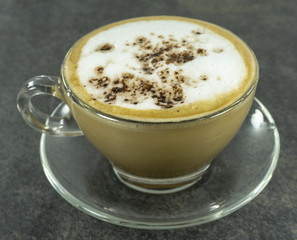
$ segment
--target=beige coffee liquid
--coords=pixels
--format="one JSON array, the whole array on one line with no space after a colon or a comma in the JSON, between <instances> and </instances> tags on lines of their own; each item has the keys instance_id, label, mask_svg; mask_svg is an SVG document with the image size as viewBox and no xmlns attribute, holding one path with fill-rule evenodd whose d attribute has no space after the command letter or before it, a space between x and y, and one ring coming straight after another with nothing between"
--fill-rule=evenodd
<instances>
[{"instance_id":1,"label":"beige coffee liquid","mask_svg":"<svg viewBox=\"0 0 297 240\"><path fill-rule=\"evenodd\" d=\"M230 32L218 26L205 22L187 18L161 16L157 17L146 17L127 20L111 24L91 32L78 41L70 51L64 62L63 72L64 78L72 91L83 101L93 108L118 117L144 121L176 121L195 118L206 115L227 107L241 97L255 82L257 71L253 54L243 41Z\"/></svg>"}]
</instances>

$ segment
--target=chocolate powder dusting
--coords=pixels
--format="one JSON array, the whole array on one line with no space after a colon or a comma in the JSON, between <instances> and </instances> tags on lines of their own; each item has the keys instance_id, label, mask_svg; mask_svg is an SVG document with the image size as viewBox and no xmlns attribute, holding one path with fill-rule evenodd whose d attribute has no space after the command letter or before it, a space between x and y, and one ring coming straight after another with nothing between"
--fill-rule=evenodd
<instances>
[{"instance_id":1,"label":"chocolate powder dusting","mask_svg":"<svg viewBox=\"0 0 297 240\"><path fill-rule=\"evenodd\" d=\"M97 48L96 51L104 52L108 52L112 50L114 47L114 46L108 43L106 43L102 45Z\"/></svg>"},{"instance_id":2,"label":"chocolate powder dusting","mask_svg":"<svg viewBox=\"0 0 297 240\"><path fill-rule=\"evenodd\" d=\"M198 54L202 54L194 51L194 47L192 43L187 42L187 40L183 39L179 41L171 36L169 38L165 38L165 36L162 36L162 41L154 45L152 45L150 40L145 37L138 37L131 45L136 47L140 54L136 55L137 60L141 63L143 72L149 75L153 74L156 70L164 66L165 63L167 65L172 64L178 65L186 63L195 59ZM186 46L186 51L184 46Z\"/></svg>"},{"instance_id":3,"label":"chocolate powder dusting","mask_svg":"<svg viewBox=\"0 0 297 240\"><path fill-rule=\"evenodd\" d=\"M182 66L177 70L175 66L171 69L170 65L180 66L194 60L196 57L208 55L206 49L194 47L193 43L187 39L176 40L173 35L166 36L161 34L153 38L159 41L152 41L153 33L147 36L139 36L132 42L128 42L124 45L131 49L135 49L135 60L139 63L141 67L138 71L143 74L138 76L130 72L126 72L111 80L106 76L102 76L104 72L104 66L99 66L96 68L97 78L91 78L88 82L96 88L103 88L104 92L100 96L96 96L97 99L103 99L106 103L111 104L115 103L118 98L125 102L135 105L139 104L146 99L151 98L156 105L164 109L168 109L185 102L184 88L186 81L186 76L183 75ZM112 50L115 47L107 42L97 48L96 51L107 52ZM207 80L207 75L201 75L200 80ZM192 33L199 35L202 33L193 29ZM151 79L156 77L160 79Z\"/></svg>"},{"instance_id":4,"label":"chocolate powder dusting","mask_svg":"<svg viewBox=\"0 0 297 240\"><path fill-rule=\"evenodd\" d=\"M94 78L89 80L89 84L90 83L97 88L104 87L102 88L106 88L110 83L110 79L107 77L105 76L101 78Z\"/></svg>"},{"instance_id":5,"label":"chocolate powder dusting","mask_svg":"<svg viewBox=\"0 0 297 240\"><path fill-rule=\"evenodd\" d=\"M207 52L206 49L199 48L198 50L197 48L197 54L201 55L202 56L207 56Z\"/></svg>"},{"instance_id":6,"label":"chocolate powder dusting","mask_svg":"<svg viewBox=\"0 0 297 240\"><path fill-rule=\"evenodd\" d=\"M168 57L166 61L166 64L175 63L179 64L188 62L193 60L194 59L194 55L190 52L184 51L185 52L177 53L171 53Z\"/></svg>"},{"instance_id":7,"label":"chocolate powder dusting","mask_svg":"<svg viewBox=\"0 0 297 240\"><path fill-rule=\"evenodd\" d=\"M203 33L199 30L193 30L192 33L196 35L199 35Z\"/></svg>"},{"instance_id":8,"label":"chocolate powder dusting","mask_svg":"<svg viewBox=\"0 0 297 240\"><path fill-rule=\"evenodd\" d=\"M208 79L209 78L205 75L201 75L200 78L200 79L204 81Z\"/></svg>"},{"instance_id":9,"label":"chocolate powder dusting","mask_svg":"<svg viewBox=\"0 0 297 240\"><path fill-rule=\"evenodd\" d=\"M96 68L96 71L100 74L102 74L104 70L104 67L100 66Z\"/></svg>"}]
</instances>

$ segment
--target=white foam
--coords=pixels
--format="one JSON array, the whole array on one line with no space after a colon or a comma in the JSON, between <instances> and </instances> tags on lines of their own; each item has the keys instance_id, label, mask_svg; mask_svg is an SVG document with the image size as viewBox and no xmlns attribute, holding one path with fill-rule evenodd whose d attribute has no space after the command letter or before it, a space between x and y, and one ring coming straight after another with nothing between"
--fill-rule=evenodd
<instances>
[{"instance_id":1,"label":"white foam","mask_svg":"<svg viewBox=\"0 0 297 240\"><path fill-rule=\"evenodd\" d=\"M115 86L111 84L106 88L101 87L97 88L88 81L91 79L97 79L103 76L108 77L112 83L115 79L121 79L122 73L131 73L136 78L153 82L163 89L172 89L172 84L162 83L161 79L158 73L163 69L169 68L170 74L165 78L174 79L174 72L182 69L181 74L185 77L186 81L179 84L183 90L184 101L175 102L174 105L186 104L202 100L212 99L216 95L238 88L246 73L246 68L242 58L231 42L219 35L203 27L193 23L173 20L157 20L153 21L142 21L123 24L99 33L87 41L86 45L83 47L81 58L78 64L78 74L82 85L86 85L86 90L91 94L99 101L107 101L103 94ZM139 37L144 37L151 41L152 46L162 45L162 41L170 39L172 34L180 46L180 48L173 50L180 52L186 50L186 46L182 46L182 41L187 40L186 44L192 45L195 52L198 48L206 50L207 56L196 54L194 59L181 64L174 63L164 64L160 63L158 68L149 74L143 70L143 64L135 56L140 54L138 45L134 46L133 43ZM130 108L139 109L158 109L162 107L156 103L156 99L152 97L151 93L146 96L139 94L131 101L131 93L127 94L119 92L116 99L107 103ZM98 47L102 46L107 43L115 47L109 51L104 52L98 51ZM105 70L101 75L95 70L98 66L102 66ZM203 75L207 76L207 80L200 80ZM202 34L196 34L192 32L198 31ZM129 98L129 101L125 101L124 98ZM163 35L163 39L157 36ZM220 53L218 49L224 50ZM132 103L137 100L137 104Z\"/></svg>"}]
</instances>

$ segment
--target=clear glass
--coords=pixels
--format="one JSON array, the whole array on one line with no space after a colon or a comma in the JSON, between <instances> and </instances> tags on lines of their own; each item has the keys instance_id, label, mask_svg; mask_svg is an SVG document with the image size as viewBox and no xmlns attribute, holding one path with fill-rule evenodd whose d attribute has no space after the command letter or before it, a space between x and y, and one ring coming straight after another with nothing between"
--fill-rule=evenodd
<instances>
[{"instance_id":1,"label":"clear glass","mask_svg":"<svg viewBox=\"0 0 297 240\"><path fill-rule=\"evenodd\" d=\"M198 225L218 219L232 213L252 200L263 190L270 180L278 160L280 145L278 130L272 117L267 109L263 106L259 100L255 99L250 112L237 135L232 141L214 160L201 181L180 192L160 195L146 194L127 187L115 176L112 166L87 140L84 136L73 138L56 138L50 135L42 134L40 145L41 162L45 173L50 183L61 196L75 207L92 216L107 222L130 227L148 229L167 229ZM59 115L63 105L55 110L54 115Z\"/></svg>"},{"instance_id":2,"label":"clear glass","mask_svg":"<svg viewBox=\"0 0 297 240\"><path fill-rule=\"evenodd\" d=\"M53 102L53 98L58 98L63 101L64 101L60 93L60 85L59 87L60 78L53 76L40 75L32 78L25 82L22 87L18 94L17 99L17 106L18 110L27 124L34 129L40 132L58 136L78 136L83 134L79 127L77 125L67 105L64 103L60 106L60 110L59 115L51 116L51 112L47 112L50 107L49 104ZM50 97L51 99L46 98ZM38 100L34 99L38 98Z\"/></svg>"}]
</instances>

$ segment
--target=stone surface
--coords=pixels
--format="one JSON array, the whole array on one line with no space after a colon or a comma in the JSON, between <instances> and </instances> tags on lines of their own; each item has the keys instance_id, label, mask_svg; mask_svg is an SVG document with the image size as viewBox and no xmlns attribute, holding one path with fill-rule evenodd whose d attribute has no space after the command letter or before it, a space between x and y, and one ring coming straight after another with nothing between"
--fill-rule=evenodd
<instances>
[{"instance_id":1,"label":"stone surface","mask_svg":"<svg viewBox=\"0 0 297 240\"><path fill-rule=\"evenodd\" d=\"M230 0L222 1L171 0L173 1L130 0L72 1L2 0L0 6L0 93L0 239L182 239L297 239L297 211L296 207L297 197L297 172L296 168L297 142L297 97L296 92L297 60L296 56L297 48L296 39L297 5L295 0L279 1L234 1ZM281 136L281 151L278 166L271 181L262 193L247 205L230 215L214 222L195 227L173 230L152 231L127 228L114 225L95 219L74 208L57 194L45 177L39 159L39 148L40 134L29 128L21 118L16 108L16 96L24 81L33 76L42 74L58 75L61 62L66 52L77 39L91 30L108 23L131 17L162 14L192 17L216 23L233 31L245 40L256 53L260 66L260 82L256 96L264 103L274 117Z\"/></svg>"}]
</instances>

